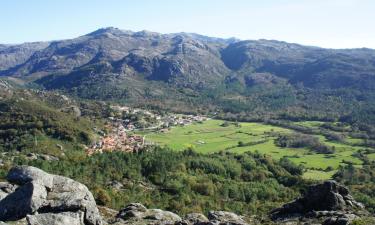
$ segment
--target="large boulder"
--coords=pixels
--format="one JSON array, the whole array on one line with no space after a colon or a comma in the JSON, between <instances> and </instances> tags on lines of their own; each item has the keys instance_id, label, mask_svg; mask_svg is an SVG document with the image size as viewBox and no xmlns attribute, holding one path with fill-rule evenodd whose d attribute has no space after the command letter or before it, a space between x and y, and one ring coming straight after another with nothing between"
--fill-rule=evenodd
<instances>
[{"instance_id":1,"label":"large boulder","mask_svg":"<svg viewBox=\"0 0 375 225\"><path fill-rule=\"evenodd\" d=\"M210 211L208 215L208 219L210 220L211 224L217 224L222 225L220 224L239 225L244 225L248 224L244 221L243 217L231 212L219 211Z\"/></svg>"},{"instance_id":2,"label":"large boulder","mask_svg":"<svg viewBox=\"0 0 375 225\"><path fill-rule=\"evenodd\" d=\"M7 176L7 180L11 183L7 186L3 185L13 192L7 194L0 202L0 221L18 220L27 217L28 224L74 224L101 225L102 221L93 196L86 186L71 179L61 176L49 174L37 168L28 166L18 166L11 169ZM12 189L13 184L19 185L18 189ZM47 222L45 221L57 221L55 222ZM65 223L67 221L71 222Z\"/></svg>"},{"instance_id":3,"label":"large boulder","mask_svg":"<svg viewBox=\"0 0 375 225\"><path fill-rule=\"evenodd\" d=\"M63 213L46 213L34 215L28 215L27 217L27 221L29 225L78 225L82 225L83 217L84 215L81 213L65 212L61 212Z\"/></svg>"},{"instance_id":4,"label":"large boulder","mask_svg":"<svg viewBox=\"0 0 375 225\"><path fill-rule=\"evenodd\" d=\"M206 224L210 221L208 219L205 215L198 213L190 213L185 216L181 224L193 225L198 224Z\"/></svg>"},{"instance_id":5,"label":"large boulder","mask_svg":"<svg viewBox=\"0 0 375 225\"><path fill-rule=\"evenodd\" d=\"M39 208L43 207L44 203L47 199L47 192L45 187L41 184L37 182L30 182L20 187L14 192L8 195L0 201L0 220L6 221L11 220L16 220L24 218L28 214L32 214L37 212Z\"/></svg>"},{"instance_id":6,"label":"large boulder","mask_svg":"<svg viewBox=\"0 0 375 225\"><path fill-rule=\"evenodd\" d=\"M284 205L280 208L275 209L271 213L271 218L274 220L279 220L296 217L308 217L321 218L335 216L344 217L342 216L353 217L353 211L357 211L363 209L363 205L355 201L353 197L349 194L349 190L345 187L334 181L330 180L320 184L310 186L302 197Z\"/></svg>"},{"instance_id":7,"label":"large boulder","mask_svg":"<svg viewBox=\"0 0 375 225\"><path fill-rule=\"evenodd\" d=\"M141 225L145 224L152 225L172 225L176 224L181 221L182 221L181 217L171 212L158 209L148 209L140 203L132 203L127 205L124 209L120 210L117 216L117 224L126 224Z\"/></svg>"}]
</instances>

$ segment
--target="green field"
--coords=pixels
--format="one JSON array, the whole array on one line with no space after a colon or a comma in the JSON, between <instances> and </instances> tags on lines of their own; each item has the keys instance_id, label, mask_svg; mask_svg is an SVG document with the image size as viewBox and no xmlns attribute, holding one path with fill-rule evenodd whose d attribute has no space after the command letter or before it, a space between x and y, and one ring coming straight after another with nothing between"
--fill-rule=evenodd
<instances>
[{"instance_id":1,"label":"green field","mask_svg":"<svg viewBox=\"0 0 375 225\"><path fill-rule=\"evenodd\" d=\"M322 135L313 135L319 138L320 142L328 146L335 146L336 152L328 155L315 153L305 148L283 148L276 145L275 140L279 133L291 133L296 131L276 126L259 123L232 123L228 126L221 126L225 121L217 120L209 120L202 123L197 123L185 126L175 127L166 132L155 132L139 133L146 136L146 141L163 146L167 146L178 151L191 148L200 153L209 153L221 151L228 151L236 153L242 153L250 151L270 155L275 159L279 159L286 156L295 163L304 165L307 169L303 177L310 179L329 179L334 173L340 165L345 165L348 161L359 167L363 162L358 158L351 155L362 148L349 144L353 142L357 143L363 141L359 139L347 140L347 144L329 141ZM319 127L322 122L299 122L297 125L313 127ZM247 143L249 145L239 147L239 142ZM328 167L333 168L333 171L324 171Z\"/></svg>"}]
</instances>

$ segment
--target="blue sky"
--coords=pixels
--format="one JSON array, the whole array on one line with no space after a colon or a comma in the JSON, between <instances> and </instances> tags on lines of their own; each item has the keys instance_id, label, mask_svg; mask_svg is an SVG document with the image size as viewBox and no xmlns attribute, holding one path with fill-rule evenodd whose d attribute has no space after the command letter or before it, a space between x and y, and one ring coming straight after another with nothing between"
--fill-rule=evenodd
<instances>
[{"instance_id":1,"label":"blue sky","mask_svg":"<svg viewBox=\"0 0 375 225\"><path fill-rule=\"evenodd\" d=\"M0 0L0 43L14 43L72 38L91 32L99 28L111 26L134 31L147 30L165 33L182 32L193 32L211 36L224 37L237 37L241 39L273 39L332 48L343 48L366 47L375 48L375 0L228 0L70 0Z\"/></svg>"}]
</instances>

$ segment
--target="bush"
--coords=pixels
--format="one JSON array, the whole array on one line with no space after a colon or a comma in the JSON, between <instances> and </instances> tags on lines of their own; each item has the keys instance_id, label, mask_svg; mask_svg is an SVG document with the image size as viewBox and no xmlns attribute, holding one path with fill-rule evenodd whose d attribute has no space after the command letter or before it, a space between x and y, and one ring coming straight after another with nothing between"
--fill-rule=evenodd
<instances>
[{"instance_id":1,"label":"bush","mask_svg":"<svg viewBox=\"0 0 375 225\"><path fill-rule=\"evenodd\" d=\"M97 188L94 192L94 194L96 197L96 202L100 205L106 205L110 203L111 202L111 198L106 191L101 188Z\"/></svg>"},{"instance_id":2,"label":"bush","mask_svg":"<svg viewBox=\"0 0 375 225\"><path fill-rule=\"evenodd\" d=\"M319 138L309 135L294 133L296 134L279 135L279 136L276 140L276 145L280 146L280 147L301 148L305 148L303 147L309 148L309 149L318 153L325 154L332 154L335 152L334 148L331 148L319 142Z\"/></svg>"}]
</instances>

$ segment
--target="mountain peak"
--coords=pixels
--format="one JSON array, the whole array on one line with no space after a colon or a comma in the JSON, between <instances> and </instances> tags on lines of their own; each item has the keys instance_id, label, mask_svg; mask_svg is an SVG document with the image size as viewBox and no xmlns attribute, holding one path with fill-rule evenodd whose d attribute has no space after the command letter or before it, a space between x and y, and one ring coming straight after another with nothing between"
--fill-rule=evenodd
<instances>
[{"instance_id":1,"label":"mountain peak","mask_svg":"<svg viewBox=\"0 0 375 225\"><path fill-rule=\"evenodd\" d=\"M114 27L103 27L105 28L101 28L86 35L91 36L107 34L118 34L127 33L122 30L118 28Z\"/></svg>"}]
</instances>

